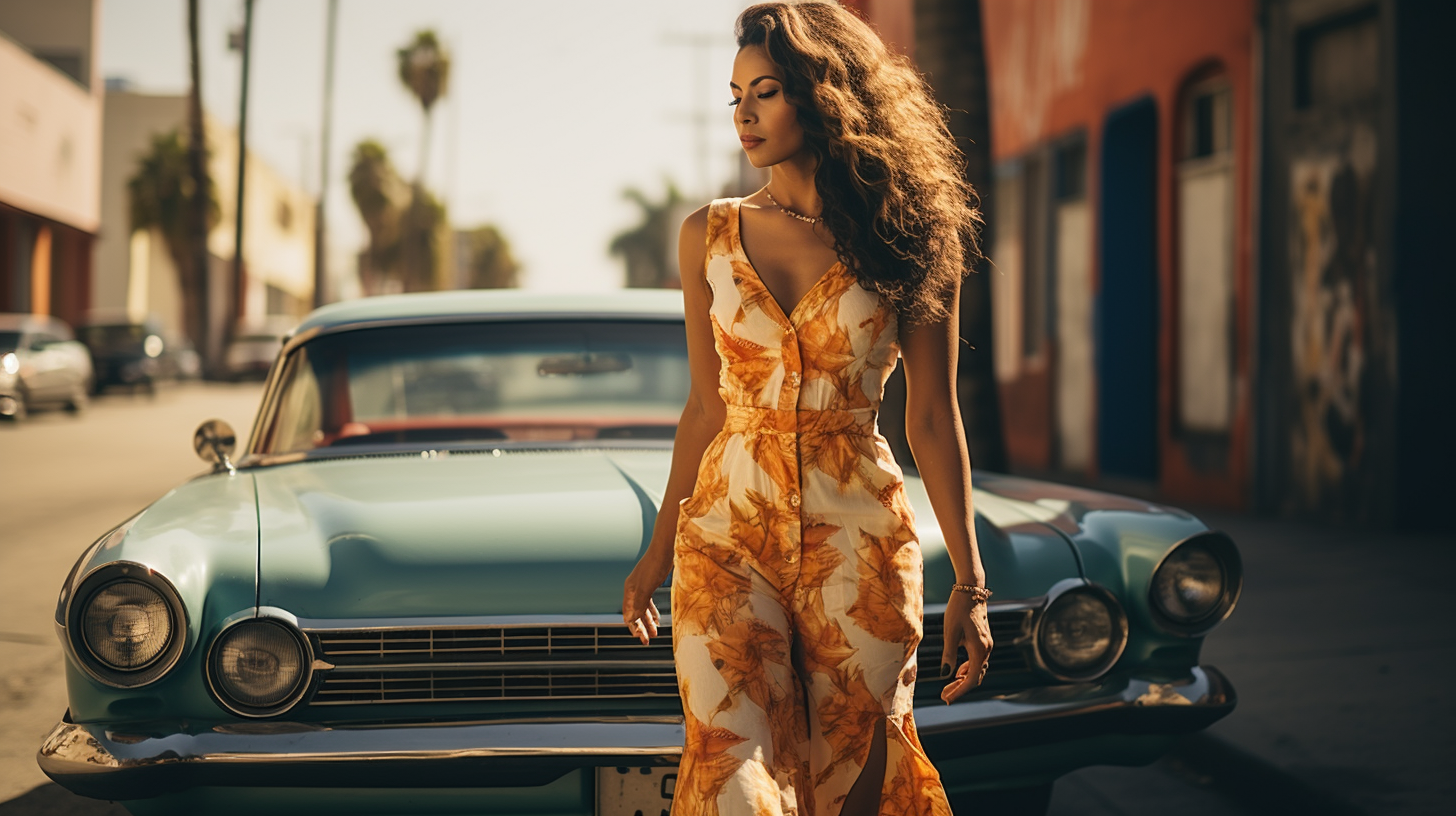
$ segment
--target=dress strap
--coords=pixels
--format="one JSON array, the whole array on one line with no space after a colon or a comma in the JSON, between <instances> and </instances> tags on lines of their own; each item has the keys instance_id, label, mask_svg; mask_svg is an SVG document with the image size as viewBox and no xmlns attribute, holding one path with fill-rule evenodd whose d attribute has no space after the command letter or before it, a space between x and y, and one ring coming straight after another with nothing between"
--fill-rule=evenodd
<instances>
[{"instance_id":1,"label":"dress strap","mask_svg":"<svg viewBox=\"0 0 1456 816\"><path fill-rule=\"evenodd\" d=\"M715 254L726 254L728 245L726 241L730 238L729 231L735 224L736 213L734 208L738 199L726 198L711 200L708 208L706 234L705 238L706 246L703 273L704 280L710 292L710 297L713 292L712 282L707 275L707 268Z\"/></svg>"}]
</instances>

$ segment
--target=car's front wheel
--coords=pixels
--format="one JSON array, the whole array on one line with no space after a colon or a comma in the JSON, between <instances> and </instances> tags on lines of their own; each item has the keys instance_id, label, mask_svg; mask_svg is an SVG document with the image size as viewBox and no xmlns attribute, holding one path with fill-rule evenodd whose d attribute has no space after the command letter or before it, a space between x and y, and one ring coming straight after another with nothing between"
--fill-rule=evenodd
<instances>
[{"instance_id":1,"label":"car's front wheel","mask_svg":"<svg viewBox=\"0 0 1456 816\"><path fill-rule=\"evenodd\" d=\"M951 810L956 813L971 813L976 812L992 814L999 816L1045 816L1049 808L1053 787L1052 782L1044 785L1001 790L977 791L949 795Z\"/></svg>"},{"instance_id":2,"label":"car's front wheel","mask_svg":"<svg viewBox=\"0 0 1456 816\"><path fill-rule=\"evenodd\" d=\"M13 395L0 395L0 420L15 422L25 419L27 415L27 407L23 394L17 393Z\"/></svg>"},{"instance_id":3,"label":"car's front wheel","mask_svg":"<svg viewBox=\"0 0 1456 816\"><path fill-rule=\"evenodd\" d=\"M89 396L92 388L89 381L82 381L75 389L65 405L65 410L74 415L79 415L86 409L89 403Z\"/></svg>"}]
</instances>

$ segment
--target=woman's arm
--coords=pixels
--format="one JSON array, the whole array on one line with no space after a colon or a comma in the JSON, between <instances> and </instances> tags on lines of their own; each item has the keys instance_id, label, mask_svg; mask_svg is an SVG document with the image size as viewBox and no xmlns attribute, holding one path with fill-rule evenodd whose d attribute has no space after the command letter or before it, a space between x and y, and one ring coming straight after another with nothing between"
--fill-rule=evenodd
<instances>
[{"instance_id":1,"label":"woman's arm","mask_svg":"<svg viewBox=\"0 0 1456 816\"><path fill-rule=\"evenodd\" d=\"M725 423L726 409L718 392L721 361L715 347L709 316L710 296L704 273L706 258L707 207L702 207L684 220L679 237L679 261L684 301L687 345L691 384L690 393L676 430L670 473L648 546L624 584L623 617L633 634L645 644L657 633L658 613L650 596L670 574L680 501L691 495L704 451Z\"/></svg>"},{"instance_id":2,"label":"woman's arm","mask_svg":"<svg viewBox=\"0 0 1456 816\"><path fill-rule=\"evenodd\" d=\"M960 282L958 278L948 293L949 315L902 333L901 344L906 380L906 437L939 524L954 568L956 582L984 587L986 580L975 537L970 458L964 437L963 424L956 397ZM957 646L965 644L970 659L957 672L957 681L947 686L941 697L949 702L978 684L992 641L984 603L972 605L968 593L951 592L946 611L942 677L956 669Z\"/></svg>"}]
</instances>

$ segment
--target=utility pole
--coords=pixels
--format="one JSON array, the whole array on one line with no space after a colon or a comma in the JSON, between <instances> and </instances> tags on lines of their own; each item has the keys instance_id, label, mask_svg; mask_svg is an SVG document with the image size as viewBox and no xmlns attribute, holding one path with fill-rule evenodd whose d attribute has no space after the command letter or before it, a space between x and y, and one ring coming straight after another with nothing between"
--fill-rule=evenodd
<instances>
[{"instance_id":1,"label":"utility pole","mask_svg":"<svg viewBox=\"0 0 1456 816\"><path fill-rule=\"evenodd\" d=\"M711 66L711 52L714 47L725 47L733 44L732 40L725 41L721 35L677 33L664 34L664 44L690 47L693 51L695 100L692 113L686 116L693 125L697 168L697 181L698 193L705 198L712 195L709 178L710 143L709 134L710 116L707 106L709 92L707 88Z\"/></svg>"},{"instance_id":2,"label":"utility pole","mask_svg":"<svg viewBox=\"0 0 1456 816\"><path fill-rule=\"evenodd\" d=\"M331 132L333 104L334 72L338 8L338 0L329 0L326 37L325 68L320 154L321 178L316 208L315 221L314 285L313 306L317 308L329 302L327 287L327 253L326 249L327 231L326 225L328 196L330 183Z\"/></svg>"},{"instance_id":3,"label":"utility pole","mask_svg":"<svg viewBox=\"0 0 1456 816\"><path fill-rule=\"evenodd\" d=\"M244 0L244 19L238 44L241 55L241 80L238 134L238 153L235 224L235 242L229 301L230 308L223 326L223 349L233 339L245 282L244 242L248 104L250 67L250 45L254 0Z\"/></svg>"},{"instance_id":4,"label":"utility pole","mask_svg":"<svg viewBox=\"0 0 1456 816\"><path fill-rule=\"evenodd\" d=\"M190 320L183 319L202 359L205 374L212 374L214 369L212 353L210 259L208 247L208 216L211 202L210 183L206 161L205 127L202 112L201 67L198 0L188 0L189 73L191 85L188 101L188 173L194 183L187 209L187 230L191 253L192 278L195 301L187 305L197 311Z\"/></svg>"}]
</instances>

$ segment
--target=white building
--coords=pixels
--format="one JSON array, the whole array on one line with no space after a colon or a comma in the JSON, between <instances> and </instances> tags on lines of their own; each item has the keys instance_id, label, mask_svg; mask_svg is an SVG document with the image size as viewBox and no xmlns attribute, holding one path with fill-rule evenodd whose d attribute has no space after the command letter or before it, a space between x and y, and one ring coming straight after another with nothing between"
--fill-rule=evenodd
<instances>
[{"instance_id":1,"label":"white building","mask_svg":"<svg viewBox=\"0 0 1456 816\"><path fill-rule=\"evenodd\" d=\"M236 131L206 115L205 124L210 151L209 170L222 216L208 238L212 257L212 289L216 293L214 314L226 314L230 304L239 326L258 325L302 316L312 307L315 199L250 151L247 164L244 258L244 273L235 299L227 297L235 245L238 144ZM97 242L94 309L138 319L152 314L168 329L180 332L182 325L177 271L160 230L131 231L127 185L155 137L178 128L186 134L186 95L148 95L114 88L107 91L102 154L101 216L109 226Z\"/></svg>"},{"instance_id":2,"label":"white building","mask_svg":"<svg viewBox=\"0 0 1456 816\"><path fill-rule=\"evenodd\" d=\"M99 175L102 111L95 56L98 25L95 0L0 0L0 312L30 312L55 315L74 323L81 318L90 304L91 246L101 226Z\"/></svg>"}]
</instances>

